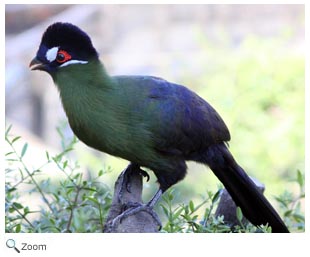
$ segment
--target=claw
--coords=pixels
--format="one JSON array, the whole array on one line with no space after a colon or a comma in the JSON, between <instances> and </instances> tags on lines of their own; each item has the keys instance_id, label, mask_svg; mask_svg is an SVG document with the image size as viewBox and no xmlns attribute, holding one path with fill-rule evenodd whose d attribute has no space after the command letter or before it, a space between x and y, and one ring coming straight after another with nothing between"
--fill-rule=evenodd
<instances>
[{"instance_id":1,"label":"claw","mask_svg":"<svg viewBox=\"0 0 310 257\"><path fill-rule=\"evenodd\" d=\"M141 174L144 178L145 176L146 178L147 183L150 179L150 177L148 173L144 170L140 168L139 169L140 176Z\"/></svg>"},{"instance_id":2,"label":"claw","mask_svg":"<svg viewBox=\"0 0 310 257\"><path fill-rule=\"evenodd\" d=\"M119 201L120 203L123 196L123 191L125 187L127 191L127 192L131 193L130 182L129 184L131 174L135 172L137 172L144 177L146 177L147 181L148 182L150 178L149 174L147 172L140 168L140 166L136 164L130 163L126 169L126 170L123 171L122 182L118 196Z\"/></svg>"}]
</instances>

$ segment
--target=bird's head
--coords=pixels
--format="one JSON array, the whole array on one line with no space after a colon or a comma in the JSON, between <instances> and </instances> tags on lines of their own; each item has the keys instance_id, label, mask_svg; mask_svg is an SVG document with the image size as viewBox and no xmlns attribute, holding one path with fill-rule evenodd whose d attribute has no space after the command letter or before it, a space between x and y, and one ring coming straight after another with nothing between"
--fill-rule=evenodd
<instances>
[{"instance_id":1,"label":"bird's head","mask_svg":"<svg viewBox=\"0 0 310 257\"><path fill-rule=\"evenodd\" d=\"M87 34L76 26L69 23L64 23L58 22L49 26L42 36L41 42L35 58L30 63L29 67L33 70L40 70L45 71L52 75L56 73L59 70L72 65L84 65L93 60L98 60L98 54L92 44L91 40Z\"/></svg>"}]
</instances>

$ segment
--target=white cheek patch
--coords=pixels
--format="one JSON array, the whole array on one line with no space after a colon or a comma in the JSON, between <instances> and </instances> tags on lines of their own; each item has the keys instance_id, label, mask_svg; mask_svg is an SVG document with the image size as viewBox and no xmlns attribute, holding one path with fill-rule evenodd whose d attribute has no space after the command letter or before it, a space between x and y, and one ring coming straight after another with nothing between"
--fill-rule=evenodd
<instances>
[{"instance_id":1,"label":"white cheek patch","mask_svg":"<svg viewBox=\"0 0 310 257\"><path fill-rule=\"evenodd\" d=\"M52 62L56 59L59 48L60 47L54 47L50 49L46 52L46 59L50 62Z\"/></svg>"},{"instance_id":2,"label":"white cheek patch","mask_svg":"<svg viewBox=\"0 0 310 257\"><path fill-rule=\"evenodd\" d=\"M59 67L63 67L73 64L86 64L89 62L87 61L75 60L72 60L68 61L59 66Z\"/></svg>"}]
</instances>

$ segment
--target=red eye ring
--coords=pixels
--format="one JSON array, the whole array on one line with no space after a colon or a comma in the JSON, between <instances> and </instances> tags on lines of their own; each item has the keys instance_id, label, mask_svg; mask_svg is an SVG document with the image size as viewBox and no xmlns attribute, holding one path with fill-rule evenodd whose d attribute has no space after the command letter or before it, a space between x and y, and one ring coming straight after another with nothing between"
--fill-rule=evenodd
<instances>
[{"instance_id":1,"label":"red eye ring","mask_svg":"<svg viewBox=\"0 0 310 257\"><path fill-rule=\"evenodd\" d=\"M72 58L70 54L67 52L63 50L59 50L56 57L56 61L59 63L63 63L71 59Z\"/></svg>"}]
</instances>

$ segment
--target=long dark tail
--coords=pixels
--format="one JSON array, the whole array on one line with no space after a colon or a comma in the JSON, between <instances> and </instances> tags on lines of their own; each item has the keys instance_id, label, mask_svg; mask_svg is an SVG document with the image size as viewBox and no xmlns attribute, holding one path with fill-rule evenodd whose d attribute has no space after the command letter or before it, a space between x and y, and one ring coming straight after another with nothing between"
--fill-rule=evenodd
<instances>
[{"instance_id":1,"label":"long dark tail","mask_svg":"<svg viewBox=\"0 0 310 257\"><path fill-rule=\"evenodd\" d=\"M254 183L240 166L236 162L224 143L222 144L214 145L209 147L206 153L202 156L203 162L207 164L223 184L235 202L241 209L245 217L253 224L257 226L268 224L272 229L272 233L289 233L289 231L278 214L262 193L257 190Z\"/></svg>"}]
</instances>

